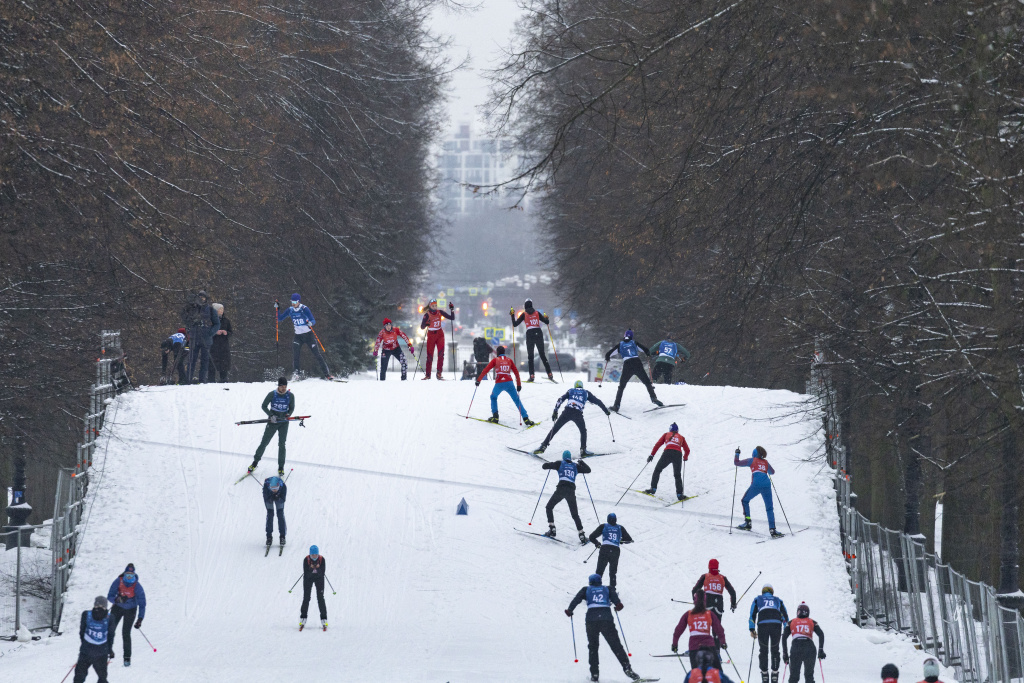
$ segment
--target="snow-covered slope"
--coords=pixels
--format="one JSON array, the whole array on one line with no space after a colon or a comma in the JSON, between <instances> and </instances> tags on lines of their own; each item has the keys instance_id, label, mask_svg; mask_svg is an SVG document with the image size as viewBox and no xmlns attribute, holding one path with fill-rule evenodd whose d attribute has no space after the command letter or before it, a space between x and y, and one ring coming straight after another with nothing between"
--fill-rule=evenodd
<instances>
[{"instance_id":1,"label":"snow-covered slope","mask_svg":"<svg viewBox=\"0 0 1024 683\"><path fill-rule=\"evenodd\" d=\"M539 460L504 447L536 447L550 426L551 407L566 385L526 385L523 402L541 426L522 432L508 397L501 397L501 414L512 430L462 418L474 387L468 382L328 382L309 380L293 385L298 414L312 414L304 429L292 424L288 441L288 547L264 557L264 509L258 484L249 478L236 485L261 437L262 426L235 426L233 422L260 417L259 405L270 384L242 384L149 388L122 396L111 406L88 498L87 526L64 617L65 634L7 653L3 667L27 680L58 680L77 657L77 617L128 563L134 561L150 602L143 629L159 650L154 654L137 635L132 669L121 670L119 635L111 681L337 681L587 681L583 609L575 617L580 663L574 664L569 620L562 611L596 564L583 562L591 551L513 532L514 526L544 530L543 502L532 527L526 527L545 476ZM650 413L643 387L630 385L622 408L633 420L612 416L617 443L611 441L608 420L594 407L587 408L591 450L615 453L589 460L594 472L586 478L601 520L613 510L637 542L623 548L618 583L625 610L619 615L639 674L681 681L683 672L676 660L650 658L668 651L683 599L712 556L740 592L763 571L737 611L724 619L731 653L746 680L751 645L745 615L762 582L771 582L792 612L803 599L826 633L825 673L829 682L876 680L882 663L893 661L916 676L922 657L899 637L859 630L852 624L853 602L841 554L834 496L819 458L819 423L801 413L801 395L775 391L690 386L658 388L663 401L688 405ZM733 449L741 446L745 457L756 444L765 446L777 471L779 529L788 532L779 501L794 529L811 528L776 542L727 529L734 484ZM642 467L653 443L674 419L693 449L686 471L686 491L700 497L668 509L635 492L613 505ZM331 630L297 632L301 585L288 594L311 543L319 544L337 595L327 594ZM602 681L626 681L606 646L602 645ZM580 511L588 534L598 523L585 487L580 485ZM557 436L548 457L579 445L571 424ZM560 536L571 540L573 527L564 503L555 510ZM489 382L477 393L472 414L486 418ZM276 468L276 443L272 443L258 473L261 480ZM753 502L755 531L766 532L763 504ZM739 471L735 523L740 521L738 498L749 483L749 471ZM589 386L610 403L615 388ZM469 516L454 515L462 497L469 503ZM670 468L659 491L672 495ZM636 485L647 485L653 467L649 465Z\"/></svg>"}]
</instances>

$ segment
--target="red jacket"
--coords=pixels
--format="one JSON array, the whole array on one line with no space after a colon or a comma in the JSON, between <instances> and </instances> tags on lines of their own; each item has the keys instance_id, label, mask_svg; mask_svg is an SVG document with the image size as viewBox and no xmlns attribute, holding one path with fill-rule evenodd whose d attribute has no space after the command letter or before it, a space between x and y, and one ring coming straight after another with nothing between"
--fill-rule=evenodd
<instances>
[{"instance_id":1,"label":"red jacket","mask_svg":"<svg viewBox=\"0 0 1024 683\"><path fill-rule=\"evenodd\" d=\"M396 349L399 345L398 338L404 339L411 353L413 349L411 341L404 332L401 331L398 327L393 325L390 333L383 329L378 333L373 351L373 355L376 357L382 345L385 351Z\"/></svg>"},{"instance_id":2,"label":"red jacket","mask_svg":"<svg viewBox=\"0 0 1024 683\"><path fill-rule=\"evenodd\" d=\"M421 321L420 329L428 329L428 333L443 332L442 323L444 318L454 321L454 314L448 312L443 309L431 310L428 308L425 312Z\"/></svg>"},{"instance_id":3,"label":"red jacket","mask_svg":"<svg viewBox=\"0 0 1024 683\"><path fill-rule=\"evenodd\" d=\"M691 631L688 647L689 651L695 651L704 646L714 647L716 638L721 646L727 648L725 635L717 614L707 608L703 613L686 612L679 621L673 633L673 646L677 646L680 637L685 629L689 626Z\"/></svg>"},{"instance_id":4,"label":"red jacket","mask_svg":"<svg viewBox=\"0 0 1024 683\"><path fill-rule=\"evenodd\" d=\"M671 431L663 434L653 448L651 454L652 456L656 454L659 448L664 445L666 451L671 450L681 451L685 454L683 460L687 460L690 450L684 437L680 433Z\"/></svg>"},{"instance_id":5,"label":"red jacket","mask_svg":"<svg viewBox=\"0 0 1024 683\"><path fill-rule=\"evenodd\" d=\"M478 376L477 381L481 381L493 368L496 372L496 383L507 382L511 382L513 373L517 384L521 384L519 373L513 361L505 355L494 357Z\"/></svg>"}]
</instances>

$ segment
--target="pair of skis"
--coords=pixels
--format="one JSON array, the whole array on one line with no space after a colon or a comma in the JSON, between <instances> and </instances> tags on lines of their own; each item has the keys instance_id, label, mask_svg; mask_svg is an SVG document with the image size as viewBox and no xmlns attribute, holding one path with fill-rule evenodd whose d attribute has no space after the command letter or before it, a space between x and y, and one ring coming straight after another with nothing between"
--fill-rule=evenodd
<instances>
[{"instance_id":1,"label":"pair of skis","mask_svg":"<svg viewBox=\"0 0 1024 683\"><path fill-rule=\"evenodd\" d=\"M267 543L265 551L265 557L267 557L273 544ZM284 542L279 545L279 558L282 554L285 546Z\"/></svg>"},{"instance_id":2,"label":"pair of skis","mask_svg":"<svg viewBox=\"0 0 1024 683\"><path fill-rule=\"evenodd\" d=\"M300 632L304 630L305 623L300 623L299 630ZM326 623L322 625L322 630L325 631L327 630L327 625Z\"/></svg>"},{"instance_id":3,"label":"pair of skis","mask_svg":"<svg viewBox=\"0 0 1024 683\"><path fill-rule=\"evenodd\" d=\"M632 491L656 500L664 505L664 507L670 507L693 499L699 496L700 494L692 496L685 496L680 500L676 500L671 502L667 502L663 499L659 497L642 490L634 489L629 489Z\"/></svg>"},{"instance_id":4,"label":"pair of skis","mask_svg":"<svg viewBox=\"0 0 1024 683\"><path fill-rule=\"evenodd\" d=\"M513 530L521 533L548 539L548 540L572 547L572 544L562 539L556 538L543 533L523 530L513 527ZM588 541L579 545L581 546L586 545L590 542Z\"/></svg>"},{"instance_id":5,"label":"pair of skis","mask_svg":"<svg viewBox=\"0 0 1024 683\"><path fill-rule=\"evenodd\" d=\"M265 419L254 420L235 422L236 425L262 424L269 423L271 419ZM311 418L309 414L304 416L293 416L285 418L288 421L298 421L300 427L304 427L304 419Z\"/></svg>"},{"instance_id":6,"label":"pair of skis","mask_svg":"<svg viewBox=\"0 0 1024 683\"><path fill-rule=\"evenodd\" d=\"M549 463L549 461L540 454L533 451L515 448L507 445L508 450L532 456ZM612 453L589 453L580 457L582 459L604 456L614 454Z\"/></svg>"},{"instance_id":7,"label":"pair of skis","mask_svg":"<svg viewBox=\"0 0 1024 683\"><path fill-rule=\"evenodd\" d=\"M681 403L679 404L668 404L660 406L656 406L650 409L641 412L645 413L655 412L654 411L676 407L685 407L686 404ZM624 414L617 410L613 410L614 413L623 418L632 420L633 418L629 416Z\"/></svg>"},{"instance_id":8,"label":"pair of skis","mask_svg":"<svg viewBox=\"0 0 1024 683\"><path fill-rule=\"evenodd\" d=\"M526 426L525 429L520 430L515 427L499 422L494 422L490 420L466 415L456 414L460 417L467 419L472 419L477 421L510 429L514 431L527 431L540 424L542 421L535 422L533 425Z\"/></svg>"}]
</instances>

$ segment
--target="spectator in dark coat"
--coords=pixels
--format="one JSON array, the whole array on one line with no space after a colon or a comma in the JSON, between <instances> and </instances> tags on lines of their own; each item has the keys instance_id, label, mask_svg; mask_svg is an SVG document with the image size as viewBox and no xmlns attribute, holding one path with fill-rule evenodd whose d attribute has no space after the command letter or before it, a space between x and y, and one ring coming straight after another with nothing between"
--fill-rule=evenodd
<instances>
[{"instance_id":1,"label":"spectator in dark coat","mask_svg":"<svg viewBox=\"0 0 1024 683\"><path fill-rule=\"evenodd\" d=\"M190 353L188 369L189 381L205 382L209 373L210 357L210 345L215 334L219 329L220 322L217 313L210 304L209 295L204 291L199 291L192 302L186 305L183 311L183 315L190 345Z\"/></svg>"},{"instance_id":2,"label":"spectator in dark coat","mask_svg":"<svg viewBox=\"0 0 1024 683\"><path fill-rule=\"evenodd\" d=\"M219 382L226 382L231 365L230 340L233 330L230 320L224 316L224 305L215 302L212 306L220 318L220 328L213 336L210 352L212 363L209 374L208 381L218 381L219 374Z\"/></svg>"}]
</instances>

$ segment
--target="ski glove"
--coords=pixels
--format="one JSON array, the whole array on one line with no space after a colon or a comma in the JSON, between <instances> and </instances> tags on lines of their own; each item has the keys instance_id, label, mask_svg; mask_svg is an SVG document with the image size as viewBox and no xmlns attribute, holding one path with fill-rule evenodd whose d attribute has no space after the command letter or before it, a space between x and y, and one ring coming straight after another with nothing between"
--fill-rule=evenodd
<instances>
[{"instance_id":1,"label":"ski glove","mask_svg":"<svg viewBox=\"0 0 1024 683\"><path fill-rule=\"evenodd\" d=\"M624 605L620 602L615 604L615 610L617 611L621 611L624 607Z\"/></svg>"},{"instance_id":2,"label":"ski glove","mask_svg":"<svg viewBox=\"0 0 1024 683\"><path fill-rule=\"evenodd\" d=\"M516 387L517 388L517 392L521 392L522 388L521 383L518 383Z\"/></svg>"},{"instance_id":3,"label":"ski glove","mask_svg":"<svg viewBox=\"0 0 1024 683\"><path fill-rule=\"evenodd\" d=\"M606 409L604 411L606 415L606 416L610 416L610 410Z\"/></svg>"},{"instance_id":4,"label":"ski glove","mask_svg":"<svg viewBox=\"0 0 1024 683\"><path fill-rule=\"evenodd\" d=\"M556 421L558 416L557 410L554 410L552 414L552 421Z\"/></svg>"},{"instance_id":5,"label":"ski glove","mask_svg":"<svg viewBox=\"0 0 1024 683\"><path fill-rule=\"evenodd\" d=\"M783 657L783 662L788 665L790 659L788 654L784 654Z\"/></svg>"},{"instance_id":6,"label":"ski glove","mask_svg":"<svg viewBox=\"0 0 1024 683\"><path fill-rule=\"evenodd\" d=\"M450 310L450 311L454 311L455 307L453 303L454 302L449 302L448 306Z\"/></svg>"},{"instance_id":7,"label":"ski glove","mask_svg":"<svg viewBox=\"0 0 1024 683\"><path fill-rule=\"evenodd\" d=\"M137 619L134 625L135 630L136 629L141 629L142 619L140 618L141 619Z\"/></svg>"},{"instance_id":8,"label":"ski glove","mask_svg":"<svg viewBox=\"0 0 1024 683\"><path fill-rule=\"evenodd\" d=\"M826 655L824 651L822 649L818 654L818 658L819 660L827 658L826 657Z\"/></svg>"},{"instance_id":9,"label":"ski glove","mask_svg":"<svg viewBox=\"0 0 1024 683\"><path fill-rule=\"evenodd\" d=\"M474 385L478 387L480 384L480 380L476 380Z\"/></svg>"},{"instance_id":10,"label":"ski glove","mask_svg":"<svg viewBox=\"0 0 1024 683\"><path fill-rule=\"evenodd\" d=\"M268 419L269 423L276 424L278 420L277 416L275 415L271 415Z\"/></svg>"},{"instance_id":11,"label":"ski glove","mask_svg":"<svg viewBox=\"0 0 1024 683\"><path fill-rule=\"evenodd\" d=\"M734 603L732 603L730 608L732 612L735 612L737 607L738 606Z\"/></svg>"},{"instance_id":12,"label":"ski glove","mask_svg":"<svg viewBox=\"0 0 1024 683\"><path fill-rule=\"evenodd\" d=\"M573 615L573 613L571 610L567 609L564 610L564 611L566 615L570 617L570 619Z\"/></svg>"},{"instance_id":13,"label":"ski glove","mask_svg":"<svg viewBox=\"0 0 1024 683\"><path fill-rule=\"evenodd\" d=\"M671 646L671 650L673 653L677 653L678 651L678 645L674 644Z\"/></svg>"},{"instance_id":14,"label":"ski glove","mask_svg":"<svg viewBox=\"0 0 1024 683\"><path fill-rule=\"evenodd\" d=\"M751 637L755 639L757 638L757 634L754 629L750 629L750 633Z\"/></svg>"},{"instance_id":15,"label":"ski glove","mask_svg":"<svg viewBox=\"0 0 1024 683\"><path fill-rule=\"evenodd\" d=\"M648 460L647 458L647 463L653 462L652 461L655 455L649 455Z\"/></svg>"}]
</instances>

